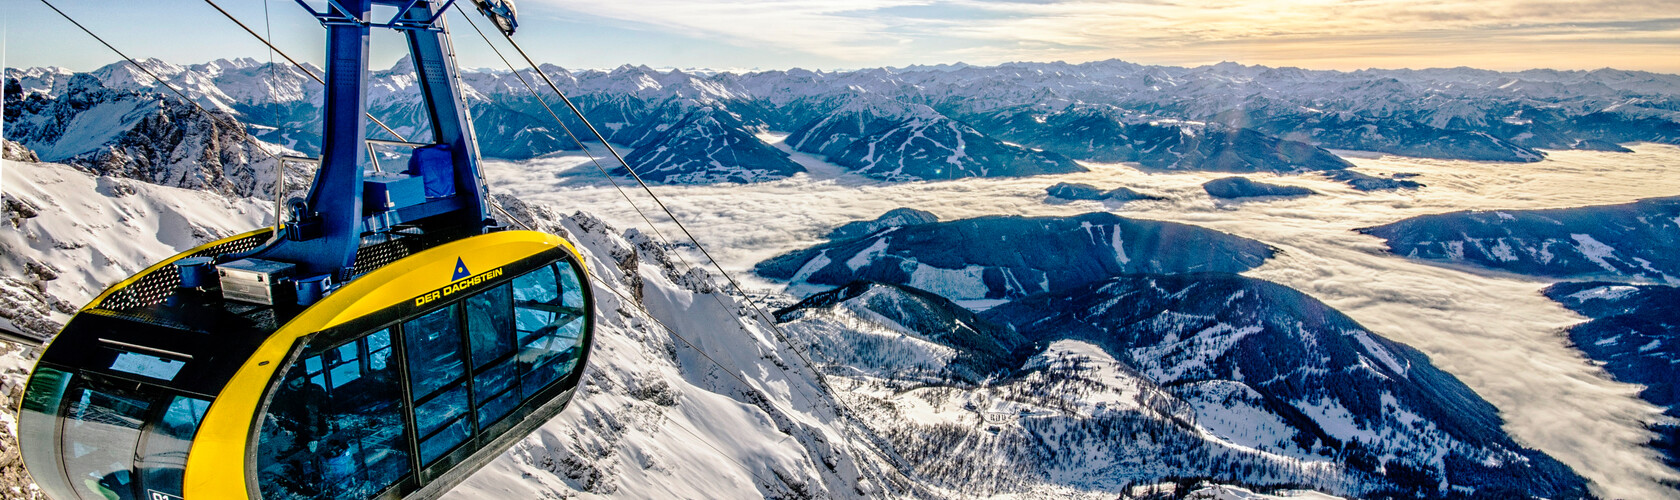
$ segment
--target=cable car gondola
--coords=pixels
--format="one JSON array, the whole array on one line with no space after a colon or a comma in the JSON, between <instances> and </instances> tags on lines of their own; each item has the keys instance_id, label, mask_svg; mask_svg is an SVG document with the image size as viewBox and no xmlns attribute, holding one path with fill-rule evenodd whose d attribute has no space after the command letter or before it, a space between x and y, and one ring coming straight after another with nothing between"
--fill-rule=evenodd
<instances>
[{"instance_id":1,"label":"cable car gondola","mask_svg":"<svg viewBox=\"0 0 1680 500\"><path fill-rule=\"evenodd\" d=\"M109 288L78 312L44 351L28 382L16 424L25 463L42 492L58 500L146 499L436 498L563 409L579 384L590 351L594 315L583 259L567 240L544 232L504 230L489 216L478 157L442 18L452 0L335 0L315 15L328 30L322 157L307 198L291 201L285 223L217 241L164 260ZM431 142L400 144L414 148L406 171L365 173L368 39L371 28L390 28L406 34L433 136ZM511 4L478 0L481 10L512 31ZM370 20L374 5L395 6L396 15L387 21Z\"/></svg>"}]
</instances>

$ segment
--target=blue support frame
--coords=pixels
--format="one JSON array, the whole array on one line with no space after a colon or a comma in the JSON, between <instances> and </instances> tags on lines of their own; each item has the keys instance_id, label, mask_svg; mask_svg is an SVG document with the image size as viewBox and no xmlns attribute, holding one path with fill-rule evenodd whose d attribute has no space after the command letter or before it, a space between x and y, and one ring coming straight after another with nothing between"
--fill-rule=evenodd
<instances>
[{"instance_id":1,"label":"blue support frame","mask_svg":"<svg viewBox=\"0 0 1680 500\"><path fill-rule=\"evenodd\" d=\"M483 200L484 188L481 176L478 151L471 123L465 107L465 100L455 77L457 73L446 32L429 30L408 30L406 33L416 69L418 83L427 104L428 116L432 126L434 143L450 144L456 187L456 197L463 204L457 211L461 223L482 222L490 217ZM426 6L415 6L402 16L406 19L418 22L431 13Z\"/></svg>"},{"instance_id":2,"label":"blue support frame","mask_svg":"<svg viewBox=\"0 0 1680 500\"><path fill-rule=\"evenodd\" d=\"M318 12L299 0L327 29L326 89L323 109L322 148L320 167L306 199L294 204L284 236L249 257L298 264L301 276L332 275L335 285L349 280L363 236L388 229L390 223L406 224L430 233L433 229L472 234L482 232L489 220L477 149L442 21L443 13L455 0L329 0L325 12ZM364 161L368 153L366 140L368 63L371 29L377 27L399 30L407 36L433 133L432 144L450 145L454 196L429 199L425 202L376 213L363 213ZM389 22L375 23L368 21L374 5L392 5L402 9Z\"/></svg>"},{"instance_id":3,"label":"blue support frame","mask_svg":"<svg viewBox=\"0 0 1680 500\"><path fill-rule=\"evenodd\" d=\"M365 19L335 15L336 11L345 11L338 0L327 0L328 4L326 11L317 11L304 0L294 1L325 25L330 26L334 24L355 24L373 27L406 30L419 30L442 31L435 23L456 0L446 0L428 15L421 18L409 18L405 15L421 4L425 0L375 0L374 3L397 6L397 15L383 23L374 23Z\"/></svg>"}]
</instances>

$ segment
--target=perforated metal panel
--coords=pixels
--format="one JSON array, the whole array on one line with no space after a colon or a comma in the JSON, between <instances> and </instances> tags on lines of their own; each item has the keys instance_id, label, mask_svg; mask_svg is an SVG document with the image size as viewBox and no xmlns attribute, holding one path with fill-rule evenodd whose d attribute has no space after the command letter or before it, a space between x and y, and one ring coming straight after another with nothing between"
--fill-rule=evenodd
<instances>
[{"instance_id":1,"label":"perforated metal panel","mask_svg":"<svg viewBox=\"0 0 1680 500\"><path fill-rule=\"evenodd\" d=\"M355 263L351 275L351 279L355 278L406 257L421 250L419 243L420 238L413 236L399 236L390 236L384 241L365 244L358 249Z\"/></svg>"},{"instance_id":2,"label":"perforated metal panel","mask_svg":"<svg viewBox=\"0 0 1680 500\"><path fill-rule=\"evenodd\" d=\"M115 291L100 304L100 308L113 311L122 311L153 306L163 302L176 293L180 283L179 269L172 265L168 265L153 271L130 285ZM242 238L222 243L191 254L190 257L211 257L254 250L268 240L271 232L265 231Z\"/></svg>"}]
</instances>

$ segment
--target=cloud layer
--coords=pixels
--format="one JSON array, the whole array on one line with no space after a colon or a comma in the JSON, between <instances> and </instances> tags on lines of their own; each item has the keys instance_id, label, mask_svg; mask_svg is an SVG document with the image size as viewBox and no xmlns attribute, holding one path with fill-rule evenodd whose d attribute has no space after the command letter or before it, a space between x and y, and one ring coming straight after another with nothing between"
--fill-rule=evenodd
<instances>
[{"instance_id":1,"label":"cloud layer","mask_svg":"<svg viewBox=\"0 0 1680 500\"><path fill-rule=\"evenodd\" d=\"M1337 308L1376 333L1417 348L1499 408L1507 429L1520 443L1548 453L1595 482L1595 492L1608 498L1661 498L1673 492L1659 482L1680 480L1680 473L1666 467L1644 443L1653 436L1643 425L1660 416L1660 410L1636 397L1636 387L1616 382L1569 345L1560 329L1584 320L1538 293L1549 282L1438 266L1386 254L1380 240L1352 231L1413 216L1467 209L1532 209L1621 203L1680 192L1680 177L1664 174L1680 166L1680 147L1641 144L1632 154L1555 151L1545 161L1514 171L1506 164L1388 157L1352 159L1364 173L1416 173L1428 187L1417 191L1363 193L1318 176L1251 176L1268 182L1309 187L1321 195L1265 202L1234 203L1212 200L1200 188L1202 182L1230 174L1202 172L1150 174L1122 165L1095 165L1092 172L1016 179L994 178L924 183L886 184L859 178L802 153L792 155L813 173L751 186L660 186L660 196L719 260L749 287L767 291L779 288L747 272L754 263L786 251L815 245L834 227L903 206L931 211L945 220L1000 214L1067 215L1106 210L1130 217L1189 223L1256 239L1281 249L1279 256L1245 274L1293 287ZM485 170L493 189L506 189L528 201L596 214L621 227L646 227L620 196L575 155L519 163L489 162ZM1169 199L1107 206L1096 202L1044 204L1044 188L1061 181L1089 183L1106 189L1122 185ZM632 195L645 210L658 211L639 192ZM656 216L667 236L682 234Z\"/></svg>"}]
</instances>

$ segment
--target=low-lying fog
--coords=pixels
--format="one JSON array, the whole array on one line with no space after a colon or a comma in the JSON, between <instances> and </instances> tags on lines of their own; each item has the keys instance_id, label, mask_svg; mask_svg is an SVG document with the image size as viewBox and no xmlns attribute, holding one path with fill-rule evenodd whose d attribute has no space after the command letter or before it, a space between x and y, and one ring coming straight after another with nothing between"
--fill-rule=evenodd
<instances>
[{"instance_id":1,"label":"low-lying fog","mask_svg":"<svg viewBox=\"0 0 1680 500\"><path fill-rule=\"evenodd\" d=\"M1420 190L1361 192L1318 176L1248 175L1264 182L1309 187L1320 194L1301 198L1237 202L1212 200L1199 184L1232 174L1147 172L1125 164L1088 164L1091 172L1042 177L887 184L852 175L807 154L792 154L812 172L780 181L752 185L658 186L652 188L723 266L757 291L780 292L782 286L749 275L753 264L783 252L820 243L831 229L849 221L875 218L890 208L908 207L929 211L946 220L993 215L1056 216L1104 210L1129 217L1196 224L1265 242L1282 250L1276 258L1245 274L1296 288L1334 306L1377 333L1418 348L1502 410L1507 430L1523 443L1551 454L1594 481L1597 494L1619 498L1656 498L1674 494L1657 481L1680 478L1643 445L1652 436L1642 427L1661 411L1636 397L1638 387L1614 382L1568 344L1560 329L1584 320L1537 293L1550 282L1516 276L1436 266L1387 255L1381 240L1351 231L1415 216L1469 209L1533 209L1624 203L1643 198L1680 194L1680 147L1636 144L1634 153L1554 152L1540 163L1494 163L1419 159L1344 153L1363 173L1376 174L1410 173L1427 186ZM522 162L490 162L486 168L491 187L568 212L582 210L607 219L620 228L647 228L643 220L582 154L569 154ZM1121 186L1168 198L1162 201L1045 203L1045 188L1059 182L1087 183L1105 190ZM669 239L683 236L633 182L619 182Z\"/></svg>"}]
</instances>

